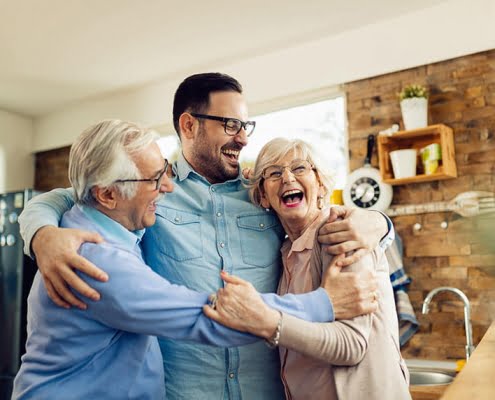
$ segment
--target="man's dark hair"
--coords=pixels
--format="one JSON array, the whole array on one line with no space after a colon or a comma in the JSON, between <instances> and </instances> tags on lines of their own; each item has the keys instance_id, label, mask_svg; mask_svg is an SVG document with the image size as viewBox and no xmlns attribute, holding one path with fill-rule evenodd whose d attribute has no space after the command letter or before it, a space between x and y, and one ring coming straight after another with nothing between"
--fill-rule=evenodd
<instances>
[{"instance_id":1,"label":"man's dark hair","mask_svg":"<svg viewBox=\"0 0 495 400\"><path fill-rule=\"evenodd\" d=\"M242 94L242 85L235 79L226 74L216 73L203 73L190 76L183 81L179 86L174 96L173 113L173 121L175 129L180 139L179 117L185 112L205 113L209 106L210 93L214 92L229 91L237 92Z\"/></svg>"}]
</instances>

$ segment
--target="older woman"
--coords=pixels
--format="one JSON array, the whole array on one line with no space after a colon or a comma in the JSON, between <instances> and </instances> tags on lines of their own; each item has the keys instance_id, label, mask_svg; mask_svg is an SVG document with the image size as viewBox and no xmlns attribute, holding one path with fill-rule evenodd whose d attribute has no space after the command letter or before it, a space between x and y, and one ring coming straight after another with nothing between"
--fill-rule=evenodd
<instances>
[{"instance_id":1,"label":"older woman","mask_svg":"<svg viewBox=\"0 0 495 400\"><path fill-rule=\"evenodd\" d=\"M378 247L374 251L346 269L355 271L374 270L378 277L380 291L376 294L379 307L376 313L347 320L324 324L308 323L270 309L261 302L258 295L249 284L234 277L222 274L227 286L219 291L216 301L216 309L205 309L209 316L231 327L267 337L270 345L280 345L281 375L285 388L287 399L382 399L409 399L408 373L400 353L398 337L398 326L393 294L388 274L388 266L383 251ZM319 286L323 274L338 273L337 257L332 258L317 241L317 231L328 215L324 202L330 190L330 181L319 165L309 145L302 141L279 138L271 141L264 146L257 159L251 184L251 198L254 203L276 212L287 234L287 238L281 250L284 267L278 289L279 294L310 292Z\"/></svg>"}]
</instances>

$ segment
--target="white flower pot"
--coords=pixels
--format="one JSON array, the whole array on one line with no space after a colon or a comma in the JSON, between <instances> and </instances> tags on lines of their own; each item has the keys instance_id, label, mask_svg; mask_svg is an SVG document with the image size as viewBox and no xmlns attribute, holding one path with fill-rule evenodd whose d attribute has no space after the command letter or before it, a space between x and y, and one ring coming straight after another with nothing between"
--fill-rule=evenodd
<instances>
[{"instance_id":1,"label":"white flower pot","mask_svg":"<svg viewBox=\"0 0 495 400\"><path fill-rule=\"evenodd\" d=\"M428 125L427 116L427 110L428 102L426 98L415 97L417 98L409 98L405 99L400 102L401 109L404 125L406 130L408 130L426 127Z\"/></svg>"}]
</instances>

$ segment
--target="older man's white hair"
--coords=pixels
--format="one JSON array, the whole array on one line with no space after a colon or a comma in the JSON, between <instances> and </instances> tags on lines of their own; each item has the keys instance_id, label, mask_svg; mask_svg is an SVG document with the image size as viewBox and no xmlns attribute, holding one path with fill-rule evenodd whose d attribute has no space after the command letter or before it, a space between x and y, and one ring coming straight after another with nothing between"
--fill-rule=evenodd
<instances>
[{"instance_id":1,"label":"older man's white hair","mask_svg":"<svg viewBox=\"0 0 495 400\"><path fill-rule=\"evenodd\" d=\"M136 194L137 186L136 182L117 183L118 179L142 179L141 175L133 159L135 155L141 152L158 139L159 135L151 130L141 128L134 123L118 120L104 120L88 128L76 139L71 148L69 160L69 178L75 193L76 202L93 206L97 203L91 190L96 186L106 188L115 187L121 196L127 199L131 198Z\"/></svg>"}]
</instances>

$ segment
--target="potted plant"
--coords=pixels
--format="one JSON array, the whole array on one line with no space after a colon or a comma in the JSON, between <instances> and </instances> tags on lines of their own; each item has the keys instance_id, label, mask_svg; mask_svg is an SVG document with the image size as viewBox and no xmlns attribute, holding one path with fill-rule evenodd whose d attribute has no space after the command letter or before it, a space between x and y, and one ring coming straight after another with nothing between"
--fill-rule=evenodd
<instances>
[{"instance_id":1,"label":"potted plant","mask_svg":"<svg viewBox=\"0 0 495 400\"><path fill-rule=\"evenodd\" d=\"M403 88L399 95L401 109L404 125L406 130L426 127L428 125L427 118L428 93L425 87L417 84L412 84Z\"/></svg>"}]
</instances>

